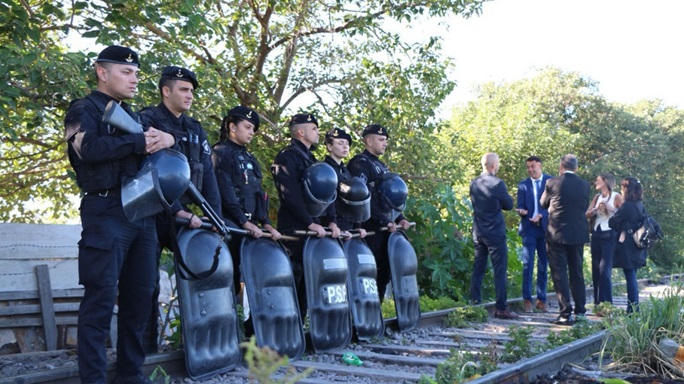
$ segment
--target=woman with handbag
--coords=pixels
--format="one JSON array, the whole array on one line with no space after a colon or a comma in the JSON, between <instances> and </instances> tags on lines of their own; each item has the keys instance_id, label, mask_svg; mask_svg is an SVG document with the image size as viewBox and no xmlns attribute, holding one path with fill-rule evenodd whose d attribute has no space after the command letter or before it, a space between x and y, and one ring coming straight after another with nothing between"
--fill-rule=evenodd
<instances>
[{"instance_id":1,"label":"woman with handbag","mask_svg":"<svg viewBox=\"0 0 684 384\"><path fill-rule=\"evenodd\" d=\"M609 221L609 226L618 232L618 237L615 250L613 268L622 268L626 279L628 301L627 312L638 311L638 306L639 300L638 296L637 269L646 265L645 264L647 253L646 249L638 248L633 238L631 232L638 227L644 216L644 207L642 202L643 190L641 183L635 177L628 177L622 180L621 186L622 194L624 198L624 202Z\"/></svg>"},{"instance_id":2,"label":"woman with handbag","mask_svg":"<svg viewBox=\"0 0 684 384\"><path fill-rule=\"evenodd\" d=\"M616 231L609 226L609 220L623 203L623 197L614 190L615 184L614 176L609 173L602 173L596 178L595 186L598 191L586 212L586 217L590 220L591 242L591 260L594 304L597 305L604 302L612 303L612 283L611 279L612 273L614 252L616 243ZM598 316L604 316L599 310L593 313Z\"/></svg>"}]
</instances>

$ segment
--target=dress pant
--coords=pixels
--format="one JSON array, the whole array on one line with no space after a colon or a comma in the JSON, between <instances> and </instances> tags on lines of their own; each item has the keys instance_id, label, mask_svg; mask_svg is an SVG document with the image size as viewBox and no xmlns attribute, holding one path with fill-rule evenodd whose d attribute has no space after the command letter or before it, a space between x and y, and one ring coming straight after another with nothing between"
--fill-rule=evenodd
<instances>
[{"instance_id":1,"label":"dress pant","mask_svg":"<svg viewBox=\"0 0 684 384\"><path fill-rule=\"evenodd\" d=\"M594 305L604 302L612 303L612 270L615 246L616 234L615 230L609 229L604 231L600 230L593 231L591 238L591 251L593 295Z\"/></svg>"},{"instance_id":2,"label":"dress pant","mask_svg":"<svg viewBox=\"0 0 684 384\"><path fill-rule=\"evenodd\" d=\"M106 383L107 360L106 355L106 341L109 334L114 305L118 301L117 375L122 377L139 376L145 356L142 338L151 311L153 294L156 284L156 274L158 243L154 218L150 217L130 223L124 214L119 195L85 195L81 203L82 237L79 243L79 281L86 289L79 308L78 325L78 361L80 378L83 383Z\"/></svg>"},{"instance_id":3,"label":"dress pant","mask_svg":"<svg viewBox=\"0 0 684 384\"><path fill-rule=\"evenodd\" d=\"M534 226L526 232L522 239L523 246L521 259L523 265L522 288L522 295L523 299L532 300L532 288L536 287L536 299L545 303L547 298L548 264L545 236L543 229L539 226ZM536 286L534 283L533 276L535 261L535 251L537 255L537 275Z\"/></svg>"},{"instance_id":4,"label":"dress pant","mask_svg":"<svg viewBox=\"0 0 684 384\"><path fill-rule=\"evenodd\" d=\"M507 280L507 263L508 259L506 239L505 236L498 237L475 237L474 242L475 247L473 271L471 276L470 295L471 302L481 303L481 290L484 277L486 270L488 257L490 256L494 272L494 279L496 302L496 309L500 311L506 310L507 306L507 294L506 290Z\"/></svg>"},{"instance_id":5,"label":"dress pant","mask_svg":"<svg viewBox=\"0 0 684 384\"><path fill-rule=\"evenodd\" d=\"M560 308L560 316L567 318L573 313L573 307L570 301L570 294L572 291L572 296L575 306L574 313L581 315L585 314L586 294L583 273L583 244L564 244L548 241L547 247L549 262L554 288Z\"/></svg>"}]
</instances>

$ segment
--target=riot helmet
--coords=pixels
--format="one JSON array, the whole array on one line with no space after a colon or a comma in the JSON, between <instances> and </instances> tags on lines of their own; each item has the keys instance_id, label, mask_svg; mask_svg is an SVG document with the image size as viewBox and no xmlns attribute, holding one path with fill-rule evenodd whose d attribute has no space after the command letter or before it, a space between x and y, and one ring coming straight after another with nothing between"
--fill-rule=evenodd
<instances>
[{"instance_id":1,"label":"riot helmet","mask_svg":"<svg viewBox=\"0 0 684 384\"><path fill-rule=\"evenodd\" d=\"M341 217L355 223L361 223L367 221L370 217L371 213L370 208L370 193L366 184L361 178L355 176L339 183L338 189L338 193L341 203L337 206L339 211L336 213Z\"/></svg>"},{"instance_id":2,"label":"riot helmet","mask_svg":"<svg viewBox=\"0 0 684 384\"><path fill-rule=\"evenodd\" d=\"M399 212L403 211L408 195L408 190L407 186L400 176L394 173L388 173L383 176L383 179L379 187L379 191L382 199L391 209Z\"/></svg>"},{"instance_id":3,"label":"riot helmet","mask_svg":"<svg viewBox=\"0 0 684 384\"><path fill-rule=\"evenodd\" d=\"M187 159L181 152L170 149L164 149L146 157L141 168L134 177L126 179L122 185L121 196L124 213L131 222L156 214L170 208L174 201L184 194L190 184L190 167Z\"/></svg>"},{"instance_id":4,"label":"riot helmet","mask_svg":"<svg viewBox=\"0 0 684 384\"><path fill-rule=\"evenodd\" d=\"M308 167L305 171L303 177L305 204L308 214L313 217L318 217L322 215L330 204L334 202L337 196L337 191L338 179L335 170L328 164L321 162L317 162Z\"/></svg>"}]
</instances>

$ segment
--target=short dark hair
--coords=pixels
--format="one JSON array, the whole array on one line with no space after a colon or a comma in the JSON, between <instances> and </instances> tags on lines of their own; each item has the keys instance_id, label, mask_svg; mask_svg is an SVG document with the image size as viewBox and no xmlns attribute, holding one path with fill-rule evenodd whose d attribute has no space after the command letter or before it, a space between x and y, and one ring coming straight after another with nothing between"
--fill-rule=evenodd
<instances>
[{"instance_id":1,"label":"short dark hair","mask_svg":"<svg viewBox=\"0 0 684 384\"><path fill-rule=\"evenodd\" d=\"M537 162L542 163L541 159L537 156L531 156L526 159L526 162Z\"/></svg>"},{"instance_id":2,"label":"short dark hair","mask_svg":"<svg viewBox=\"0 0 684 384\"><path fill-rule=\"evenodd\" d=\"M578 161L576 156L571 154L565 154L561 159L561 165L565 170L572 171L576 171L578 167Z\"/></svg>"},{"instance_id":3,"label":"short dark hair","mask_svg":"<svg viewBox=\"0 0 684 384\"><path fill-rule=\"evenodd\" d=\"M158 90L161 98L162 97L163 99L163 87L167 87L171 90L173 90L174 85L177 80L166 78L161 78L158 85Z\"/></svg>"},{"instance_id":4,"label":"short dark hair","mask_svg":"<svg viewBox=\"0 0 684 384\"><path fill-rule=\"evenodd\" d=\"M643 196L643 188L639 180L633 177L625 177L621 183L621 187L622 186L626 188L624 199L631 201L638 201L642 200Z\"/></svg>"}]
</instances>

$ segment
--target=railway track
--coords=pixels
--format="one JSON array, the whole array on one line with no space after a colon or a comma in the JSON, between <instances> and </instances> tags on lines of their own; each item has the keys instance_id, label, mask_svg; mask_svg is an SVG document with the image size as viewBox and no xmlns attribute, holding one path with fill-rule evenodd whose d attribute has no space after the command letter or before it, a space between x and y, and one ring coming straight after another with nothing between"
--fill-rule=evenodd
<instances>
[{"instance_id":1,"label":"railway track","mask_svg":"<svg viewBox=\"0 0 684 384\"><path fill-rule=\"evenodd\" d=\"M314 369L308 376L298 382L304 384L326 384L335 382L362 383L418 383L422 376L434 377L438 366L452 356L452 350L483 356L488 354L502 358L509 352L505 346L515 338L514 333L528 326L528 340L531 348L540 348L547 344L547 336L552 333L560 334L571 327L554 325L549 322L557 316L557 305L549 294L549 313L521 313L518 320L502 320L490 317L486 323L471 323L466 327L448 327L443 324L453 309L424 313L418 327L412 331L400 333L394 318L386 321L386 335L370 342L355 342L342 350L326 353L307 352L302 358L289 364L300 372L308 368ZM469 382L474 384L493 383L532 383L536 378L559 371L563 364L581 361L599 349L605 335L602 330L586 337L522 360L506 363L499 362L495 371ZM146 375L163 368L165 383L195 383L186 376L182 351L148 355L144 369ZM77 365L72 365L10 377L0 377L0 384L22 384L41 383L70 384L79 382ZM244 366L233 371L204 381L201 383L247 383L249 372ZM656 295L667 287L666 283L650 284L640 291L645 300L649 295ZM364 363L360 366L348 365L341 360L344 352L352 352ZM626 297L616 295L613 302L616 307L626 307ZM600 322L600 318L588 313L586 318L588 324ZM521 299L508 301L513 308L521 305ZM286 373L282 367L273 377L282 378ZM493 309L493 302L481 305L491 313ZM113 362L109 369L110 377L114 376ZM0 367L8 357L0 356ZM55 354L46 352L45 358ZM67 355L74 351L61 351Z\"/></svg>"}]
</instances>

